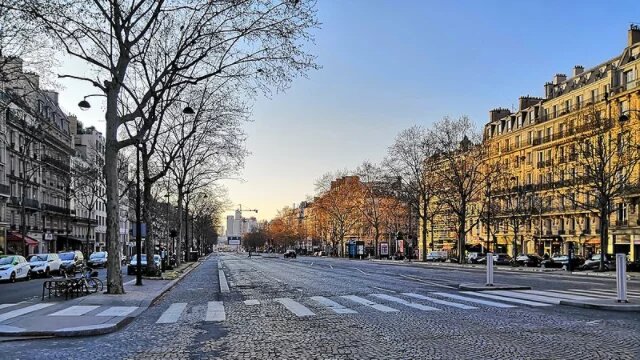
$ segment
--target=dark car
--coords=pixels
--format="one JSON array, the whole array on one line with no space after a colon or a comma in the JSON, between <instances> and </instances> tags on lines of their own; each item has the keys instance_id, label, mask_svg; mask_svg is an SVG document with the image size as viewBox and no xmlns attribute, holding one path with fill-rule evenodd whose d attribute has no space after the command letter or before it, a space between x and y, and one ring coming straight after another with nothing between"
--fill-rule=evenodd
<instances>
[{"instance_id":1,"label":"dark car","mask_svg":"<svg viewBox=\"0 0 640 360\"><path fill-rule=\"evenodd\" d=\"M513 265L517 266L532 267L538 267L543 262L543 258L537 254L520 254L514 259L513 264Z\"/></svg>"},{"instance_id":2,"label":"dark car","mask_svg":"<svg viewBox=\"0 0 640 360\"><path fill-rule=\"evenodd\" d=\"M510 265L512 260L511 256L505 253L499 253L493 255L493 261L495 265ZM486 264L487 260L487 257L484 257L477 260L478 265L479 264Z\"/></svg>"},{"instance_id":3,"label":"dark car","mask_svg":"<svg viewBox=\"0 0 640 360\"><path fill-rule=\"evenodd\" d=\"M594 254L590 259L586 260L580 268L583 270L599 270L601 254ZM606 254L604 260L604 270L606 271L610 270L615 269L615 257L610 254Z\"/></svg>"},{"instance_id":4,"label":"dark car","mask_svg":"<svg viewBox=\"0 0 640 360\"><path fill-rule=\"evenodd\" d=\"M556 255L547 260L543 260L541 264L541 268L556 268L569 269L569 255ZM571 264L570 269L579 269L585 262L584 257L577 255L571 256Z\"/></svg>"},{"instance_id":5,"label":"dark car","mask_svg":"<svg viewBox=\"0 0 640 360\"><path fill-rule=\"evenodd\" d=\"M60 268L60 272L72 275L77 271L78 271L83 264L84 260L84 256L82 252L75 250L77 251L63 252L58 254L62 262Z\"/></svg>"},{"instance_id":6,"label":"dark car","mask_svg":"<svg viewBox=\"0 0 640 360\"><path fill-rule=\"evenodd\" d=\"M107 262L108 260L108 253L106 252L95 252L90 255L88 262L87 260L87 263L90 268L106 267Z\"/></svg>"},{"instance_id":7,"label":"dark car","mask_svg":"<svg viewBox=\"0 0 640 360\"><path fill-rule=\"evenodd\" d=\"M639 258L632 262L629 262L627 267L628 271L640 272L640 258Z\"/></svg>"},{"instance_id":8,"label":"dark car","mask_svg":"<svg viewBox=\"0 0 640 360\"><path fill-rule=\"evenodd\" d=\"M295 250L287 250L284 254L284 258L296 258L297 255L296 254Z\"/></svg>"}]
</instances>

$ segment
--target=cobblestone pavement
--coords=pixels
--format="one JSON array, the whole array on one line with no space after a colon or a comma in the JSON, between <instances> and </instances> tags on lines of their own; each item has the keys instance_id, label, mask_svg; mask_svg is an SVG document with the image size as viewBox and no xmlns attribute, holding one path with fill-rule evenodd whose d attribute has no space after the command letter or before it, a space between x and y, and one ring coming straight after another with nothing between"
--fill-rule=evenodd
<instances>
[{"instance_id":1,"label":"cobblestone pavement","mask_svg":"<svg viewBox=\"0 0 640 360\"><path fill-rule=\"evenodd\" d=\"M219 294L217 258L212 257L186 277L172 290L122 331L105 336L75 339L51 339L0 343L0 357L21 359L60 358L78 359L99 358L122 359L502 359L640 359L640 315L574 308L548 304L534 306L497 300L503 307L453 298L445 296L470 296L455 289L455 284L482 276L472 272L452 271L440 276L444 270L418 269L356 261L308 258L288 259L222 255L222 261L232 292ZM578 288L603 287L603 282L554 278L566 282L544 280L534 276L530 281L537 290ZM205 321L220 315L211 304L221 300L225 309L224 321ZM509 280L527 281L519 274ZM427 299L411 298L407 293Z\"/></svg>"}]
</instances>

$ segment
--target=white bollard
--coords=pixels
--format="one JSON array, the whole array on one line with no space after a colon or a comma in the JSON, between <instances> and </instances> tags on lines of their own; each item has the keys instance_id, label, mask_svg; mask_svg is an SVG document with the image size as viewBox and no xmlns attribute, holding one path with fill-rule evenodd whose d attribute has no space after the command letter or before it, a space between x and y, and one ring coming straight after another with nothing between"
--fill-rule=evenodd
<instances>
[{"instance_id":1,"label":"white bollard","mask_svg":"<svg viewBox=\"0 0 640 360\"><path fill-rule=\"evenodd\" d=\"M621 303L628 303L627 294L627 290L626 267L626 254L622 253L616 253L616 272L617 294L617 301Z\"/></svg>"},{"instance_id":2,"label":"white bollard","mask_svg":"<svg viewBox=\"0 0 640 360\"><path fill-rule=\"evenodd\" d=\"M487 271L486 278L487 278L486 282L486 286L493 286L493 265L494 267L493 258L493 253L487 253L486 259L487 263L487 268L486 266Z\"/></svg>"}]
</instances>

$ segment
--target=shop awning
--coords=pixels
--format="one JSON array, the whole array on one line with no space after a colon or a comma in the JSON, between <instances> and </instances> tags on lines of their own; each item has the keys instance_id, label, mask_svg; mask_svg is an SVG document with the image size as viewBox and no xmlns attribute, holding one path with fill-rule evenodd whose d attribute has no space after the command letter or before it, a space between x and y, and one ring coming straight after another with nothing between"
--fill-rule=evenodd
<instances>
[{"instance_id":1,"label":"shop awning","mask_svg":"<svg viewBox=\"0 0 640 360\"><path fill-rule=\"evenodd\" d=\"M59 240L66 240L71 241L84 243L85 241L86 240L77 237L66 235L58 235L57 238Z\"/></svg>"},{"instance_id":2,"label":"shop awning","mask_svg":"<svg viewBox=\"0 0 640 360\"><path fill-rule=\"evenodd\" d=\"M592 239L587 239L584 243L584 244L593 245L600 245L600 239L598 238L590 238Z\"/></svg>"},{"instance_id":3,"label":"shop awning","mask_svg":"<svg viewBox=\"0 0 640 360\"><path fill-rule=\"evenodd\" d=\"M28 236L17 233L9 233L7 239L7 241L12 242L20 242L24 241L25 244L29 246L36 246L40 243L38 241Z\"/></svg>"}]
</instances>

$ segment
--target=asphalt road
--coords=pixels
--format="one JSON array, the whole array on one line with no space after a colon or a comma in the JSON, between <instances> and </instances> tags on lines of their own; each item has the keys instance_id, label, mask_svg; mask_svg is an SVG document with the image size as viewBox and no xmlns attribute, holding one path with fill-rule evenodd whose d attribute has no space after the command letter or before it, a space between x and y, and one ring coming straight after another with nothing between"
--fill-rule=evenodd
<instances>
[{"instance_id":1,"label":"asphalt road","mask_svg":"<svg viewBox=\"0 0 640 360\"><path fill-rule=\"evenodd\" d=\"M39 300L42 294L42 284L48 278L40 277L34 277L31 281L19 280L14 283L4 282L0 283L0 304L15 303L25 301L29 302L30 301ZM106 280L106 269L102 268L97 269L100 280ZM125 282L135 278L135 276L130 276L126 275L126 268L123 269L123 281ZM59 276L57 274L51 277Z\"/></svg>"},{"instance_id":2,"label":"asphalt road","mask_svg":"<svg viewBox=\"0 0 640 360\"><path fill-rule=\"evenodd\" d=\"M566 359L640 359L640 314L610 312L531 302L526 304L478 298L459 291L456 287L460 283L485 281L482 269L453 269L430 266L424 267L338 259L303 257L291 259L237 256L232 254L210 257L128 326L119 332L102 336L71 339L43 339L0 343L0 354L14 354L16 359L64 358L73 359L424 359ZM588 293L616 289L612 279L573 276L561 273L510 273L498 271L495 282L528 285L540 292ZM229 293L220 293L217 260L222 259L223 269L231 289ZM640 282L631 281L628 290L640 292Z\"/></svg>"}]
</instances>

